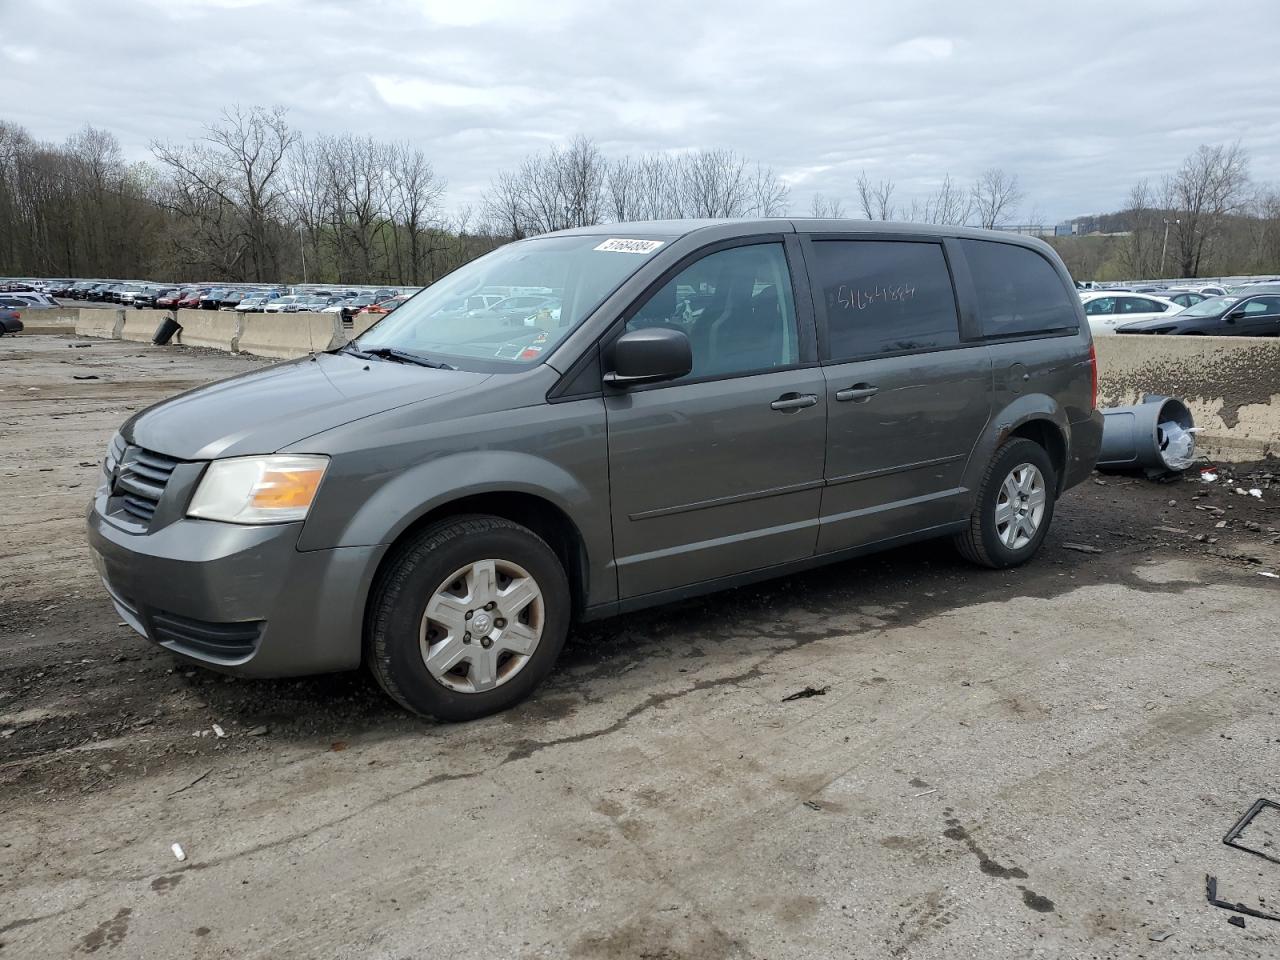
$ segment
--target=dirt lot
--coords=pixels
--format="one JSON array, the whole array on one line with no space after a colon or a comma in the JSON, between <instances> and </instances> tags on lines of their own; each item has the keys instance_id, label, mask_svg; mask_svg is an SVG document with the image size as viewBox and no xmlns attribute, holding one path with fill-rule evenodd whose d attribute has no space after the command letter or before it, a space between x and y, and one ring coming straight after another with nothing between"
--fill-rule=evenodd
<instances>
[{"instance_id":1,"label":"dirt lot","mask_svg":"<svg viewBox=\"0 0 1280 960\"><path fill-rule=\"evenodd\" d=\"M1014 573L973 571L941 544L919 546L575 631L554 680L525 706L481 723L444 727L400 715L363 674L278 682L235 681L180 666L121 625L91 574L81 522L110 433L133 410L179 390L252 367L254 360L173 348L31 336L0 341L0 646L0 956L482 958L1267 957L1280 955L1280 923L1248 917L1242 930L1204 900L1205 873L1217 875L1222 898L1280 910L1280 865L1224 846L1220 838L1255 798L1279 794L1280 581L1259 574L1280 571L1280 466L1255 465L1215 484L1099 477L1066 495L1041 558Z\"/></svg>"}]
</instances>

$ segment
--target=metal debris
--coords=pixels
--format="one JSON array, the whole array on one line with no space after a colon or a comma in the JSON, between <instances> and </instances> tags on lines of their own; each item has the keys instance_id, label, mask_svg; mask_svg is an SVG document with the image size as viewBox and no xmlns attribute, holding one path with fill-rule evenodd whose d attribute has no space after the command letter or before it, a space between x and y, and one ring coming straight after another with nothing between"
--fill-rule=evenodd
<instances>
[{"instance_id":1,"label":"metal debris","mask_svg":"<svg viewBox=\"0 0 1280 960\"><path fill-rule=\"evenodd\" d=\"M831 686L824 686L820 688L816 688L811 686L806 686L805 688L797 692L784 697L781 702L786 702L820 696L824 696L829 690Z\"/></svg>"}]
</instances>

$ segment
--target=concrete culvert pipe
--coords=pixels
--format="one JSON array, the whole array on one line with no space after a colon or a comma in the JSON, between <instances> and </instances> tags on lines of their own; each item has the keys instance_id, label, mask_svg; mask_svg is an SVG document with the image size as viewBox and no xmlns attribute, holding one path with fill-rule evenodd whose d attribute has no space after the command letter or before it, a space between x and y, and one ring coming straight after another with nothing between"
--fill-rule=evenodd
<instances>
[{"instance_id":1,"label":"concrete culvert pipe","mask_svg":"<svg viewBox=\"0 0 1280 960\"><path fill-rule=\"evenodd\" d=\"M1160 396L1147 396L1142 403L1130 406L1104 408L1104 432L1097 468L1106 471L1145 471L1149 477L1184 471L1195 462L1194 437L1194 421L1188 408L1178 399Z\"/></svg>"}]
</instances>

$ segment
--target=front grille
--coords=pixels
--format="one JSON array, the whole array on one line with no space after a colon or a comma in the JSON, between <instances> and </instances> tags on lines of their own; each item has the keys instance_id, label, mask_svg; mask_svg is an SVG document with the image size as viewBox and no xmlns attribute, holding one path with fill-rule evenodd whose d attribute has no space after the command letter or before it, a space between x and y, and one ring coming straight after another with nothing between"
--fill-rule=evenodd
<instances>
[{"instance_id":1,"label":"front grille","mask_svg":"<svg viewBox=\"0 0 1280 960\"><path fill-rule=\"evenodd\" d=\"M163 612L153 612L150 617L153 640L195 653L226 658L236 658L248 656L253 653L262 633L263 621L221 623L201 621Z\"/></svg>"},{"instance_id":2,"label":"front grille","mask_svg":"<svg viewBox=\"0 0 1280 960\"><path fill-rule=\"evenodd\" d=\"M137 446L127 446L121 455L113 486L112 495L120 498L122 510L144 524L149 524L153 517L161 497L173 471L180 461Z\"/></svg>"}]
</instances>

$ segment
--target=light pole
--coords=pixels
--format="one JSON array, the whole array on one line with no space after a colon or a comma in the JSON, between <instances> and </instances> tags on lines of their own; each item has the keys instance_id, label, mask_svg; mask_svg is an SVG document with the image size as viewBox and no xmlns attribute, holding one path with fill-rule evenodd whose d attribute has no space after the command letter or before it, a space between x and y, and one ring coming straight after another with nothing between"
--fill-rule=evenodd
<instances>
[{"instance_id":1,"label":"light pole","mask_svg":"<svg viewBox=\"0 0 1280 960\"><path fill-rule=\"evenodd\" d=\"M1164 221L1164 228L1165 226L1160 265L1160 275L1162 279L1164 275L1169 228L1171 221L1165 217ZM1171 222L1180 225L1180 219L1176 219Z\"/></svg>"},{"instance_id":2,"label":"light pole","mask_svg":"<svg viewBox=\"0 0 1280 960\"><path fill-rule=\"evenodd\" d=\"M307 285L307 279L305 257L305 247L302 223L298 223L298 228L303 277L303 285ZM1167 226L1166 228L1166 241L1167 239Z\"/></svg>"}]
</instances>

